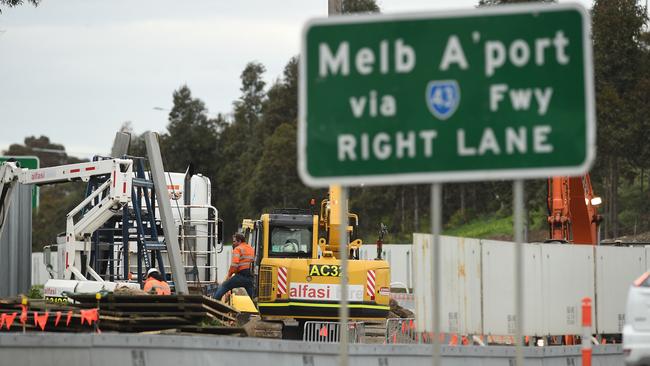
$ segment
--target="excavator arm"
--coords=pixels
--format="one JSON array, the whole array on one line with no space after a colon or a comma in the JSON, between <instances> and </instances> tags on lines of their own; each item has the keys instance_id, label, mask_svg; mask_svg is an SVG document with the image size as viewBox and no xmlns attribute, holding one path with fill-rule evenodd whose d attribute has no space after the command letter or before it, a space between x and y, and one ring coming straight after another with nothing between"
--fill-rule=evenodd
<instances>
[{"instance_id":1,"label":"excavator arm","mask_svg":"<svg viewBox=\"0 0 650 366\"><path fill-rule=\"evenodd\" d=\"M549 241L562 241L577 244L598 245L598 226L602 218L597 212L597 208L602 202L601 198L594 195L589 174L581 177L553 177L548 179L548 189L547 202L549 214L547 219L549 226Z\"/></svg>"},{"instance_id":2,"label":"excavator arm","mask_svg":"<svg viewBox=\"0 0 650 366\"><path fill-rule=\"evenodd\" d=\"M343 223L340 218L341 196L341 187L337 185L332 185L329 189L329 196L321 202L321 206L319 218L319 230L322 236L319 240L319 244L323 253L332 253L335 258L338 255L340 246L340 233L342 229L348 232L348 237L352 234L351 242L348 245L350 252L357 253L362 244L361 240L355 237L359 219L356 214L348 212L347 216L348 222Z\"/></svg>"}]
</instances>

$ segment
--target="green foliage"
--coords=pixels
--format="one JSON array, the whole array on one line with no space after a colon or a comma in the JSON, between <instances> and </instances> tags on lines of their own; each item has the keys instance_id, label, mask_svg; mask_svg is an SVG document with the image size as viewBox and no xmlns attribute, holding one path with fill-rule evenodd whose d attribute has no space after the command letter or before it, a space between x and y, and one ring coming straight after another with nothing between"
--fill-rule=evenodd
<instances>
[{"instance_id":1,"label":"green foliage","mask_svg":"<svg viewBox=\"0 0 650 366\"><path fill-rule=\"evenodd\" d=\"M32 285L30 289L28 294L27 297L31 299L44 299L44 292L43 294L44 285Z\"/></svg>"},{"instance_id":2,"label":"green foliage","mask_svg":"<svg viewBox=\"0 0 650 366\"><path fill-rule=\"evenodd\" d=\"M161 148L165 163L165 168L170 171L181 172L185 171L192 163L196 171L211 176L215 173L214 160L218 142L217 121L208 118L204 103L200 100L192 97L191 90L184 84L173 95L173 107L169 114L169 123L167 127L168 133L161 135Z\"/></svg>"},{"instance_id":3,"label":"green foliage","mask_svg":"<svg viewBox=\"0 0 650 366\"><path fill-rule=\"evenodd\" d=\"M444 235L458 236L476 238L483 238L498 239L506 237L511 237L513 234L513 222L511 216L499 218L492 216L479 218L465 225L458 227L446 229L443 232Z\"/></svg>"},{"instance_id":4,"label":"green foliage","mask_svg":"<svg viewBox=\"0 0 650 366\"><path fill-rule=\"evenodd\" d=\"M32 224L33 229L32 236L32 247L33 251L41 251L44 246L56 243L56 237L64 233L66 226L66 215L84 199L85 184L81 182L71 182L54 185L41 187L40 194L40 207L33 213Z\"/></svg>"},{"instance_id":5,"label":"green foliage","mask_svg":"<svg viewBox=\"0 0 650 366\"><path fill-rule=\"evenodd\" d=\"M632 179L623 181L620 188L620 195L621 203L618 218L620 222L622 234L633 235L650 231L650 206L648 205L649 193L647 183L643 184L647 172L638 171L636 176Z\"/></svg>"},{"instance_id":6,"label":"green foliage","mask_svg":"<svg viewBox=\"0 0 650 366\"><path fill-rule=\"evenodd\" d=\"M639 169L649 168L650 147L647 143L650 129L650 109L647 88L650 84L650 52L643 40L648 38L642 29L647 20L645 9L634 0L596 0L592 11L593 17L594 66L596 93L596 110L598 125L598 160L593 176L594 184L603 187L605 237L619 236L622 228L619 221L620 206L630 206L619 201L623 176L636 175Z\"/></svg>"}]
</instances>

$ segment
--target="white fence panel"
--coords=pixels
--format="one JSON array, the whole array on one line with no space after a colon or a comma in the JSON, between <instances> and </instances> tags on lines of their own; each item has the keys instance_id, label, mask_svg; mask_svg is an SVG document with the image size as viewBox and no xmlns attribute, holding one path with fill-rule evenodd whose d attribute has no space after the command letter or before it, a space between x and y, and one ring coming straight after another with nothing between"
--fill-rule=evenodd
<instances>
[{"instance_id":1,"label":"white fence panel","mask_svg":"<svg viewBox=\"0 0 650 366\"><path fill-rule=\"evenodd\" d=\"M441 272L440 331L446 333L481 334L481 274L480 241L476 239L471 239L444 236L440 238ZM431 255L433 240L431 234L414 234L413 257L413 269L415 279L416 311L418 331L432 331L431 327L432 321L431 315L434 289L431 277Z\"/></svg>"},{"instance_id":2,"label":"white fence panel","mask_svg":"<svg viewBox=\"0 0 650 366\"><path fill-rule=\"evenodd\" d=\"M596 246L596 294L600 295L596 297L596 321L597 333L604 334L621 333L625 320L625 309L628 290L633 281L646 271L646 255L644 247L626 247Z\"/></svg>"},{"instance_id":3,"label":"white fence panel","mask_svg":"<svg viewBox=\"0 0 650 366\"><path fill-rule=\"evenodd\" d=\"M562 334L578 334L582 331L581 318L581 307L583 298L588 297L593 300L595 287L594 278L594 246L588 245L542 244L543 280L543 308L546 327L545 334L557 335ZM592 319L595 319L595 313L592 305Z\"/></svg>"},{"instance_id":4,"label":"white fence panel","mask_svg":"<svg viewBox=\"0 0 650 366\"><path fill-rule=\"evenodd\" d=\"M447 333L482 334L481 313L481 270L480 241L476 239L442 236L441 241L441 307L441 331Z\"/></svg>"},{"instance_id":5,"label":"white fence panel","mask_svg":"<svg viewBox=\"0 0 650 366\"><path fill-rule=\"evenodd\" d=\"M433 332L432 326L433 318L433 290L431 254L433 242L431 234L425 234L413 233L413 254L412 258L413 266L413 278L415 298L416 318L417 332Z\"/></svg>"},{"instance_id":6,"label":"white fence panel","mask_svg":"<svg viewBox=\"0 0 650 366\"><path fill-rule=\"evenodd\" d=\"M514 243L488 240L482 240L482 262L483 304L483 332L487 335L514 335L516 326L514 270L515 266ZM542 304L541 249L539 245L533 244L522 244L524 257L523 270L524 289L523 293L524 309L524 315L523 328L524 334L531 335L543 334Z\"/></svg>"}]
</instances>

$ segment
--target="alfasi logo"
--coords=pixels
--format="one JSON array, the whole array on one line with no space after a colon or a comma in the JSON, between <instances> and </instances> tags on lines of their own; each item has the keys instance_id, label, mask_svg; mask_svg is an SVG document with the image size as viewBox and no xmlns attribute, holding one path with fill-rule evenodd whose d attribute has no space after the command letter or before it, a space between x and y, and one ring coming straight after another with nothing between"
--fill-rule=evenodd
<instances>
[{"instance_id":1,"label":"alfasi logo","mask_svg":"<svg viewBox=\"0 0 650 366\"><path fill-rule=\"evenodd\" d=\"M427 105L431 113L437 118L441 120L445 120L451 117L457 109L460 101L460 88L456 80L441 80L439 81L430 81L427 86L426 91L426 99Z\"/></svg>"},{"instance_id":2,"label":"alfasi logo","mask_svg":"<svg viewBox=\"0 0 650 366\"><path fill-rule=\"evenodd\" d=\"M309 276L322 276L337 277L341 276L340 267L339 265L326 265L328 264L319 265L311 264L309 267Z\"/></svg>"}]
</instances>

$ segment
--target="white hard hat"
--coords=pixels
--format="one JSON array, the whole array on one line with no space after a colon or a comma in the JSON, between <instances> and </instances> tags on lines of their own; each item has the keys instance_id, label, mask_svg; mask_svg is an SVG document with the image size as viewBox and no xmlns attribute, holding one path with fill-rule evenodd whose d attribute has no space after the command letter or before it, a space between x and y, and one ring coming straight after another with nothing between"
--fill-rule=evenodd
<instances>
[{"instance_id":1,"label":"white hard hat","mask_svg":"<svg viewBox=\"0 0 650 366\"><path fill-rule=\"evenodd\" d=\"M153 273L155 272L160 273L158 269L156 268L153 268L149 269L146 276L148 277L149 276Z\"/></svg>"}]
</instances>

